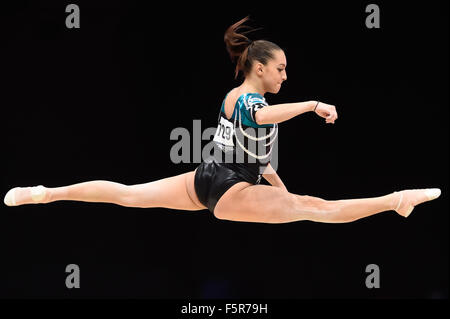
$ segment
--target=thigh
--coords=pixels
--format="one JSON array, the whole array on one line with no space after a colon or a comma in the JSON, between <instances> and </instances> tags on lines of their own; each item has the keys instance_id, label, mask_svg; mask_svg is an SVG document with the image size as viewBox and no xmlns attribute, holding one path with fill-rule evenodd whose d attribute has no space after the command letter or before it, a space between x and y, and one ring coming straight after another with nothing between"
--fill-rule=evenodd
<instances>
[{"instance_id":1,"label":"thigh","mask_svg":"<svg viewBox=\"0 0 450 319\"><path fill-rule=\"evenodd\" d=\"M131 206L147 208L145 207L161 207L182 210L198 210L207 209L198 200L195 193L193 184L195 171L189 172L174 176L165 178L148 183L133 185L129 186L129 201Z\"/></svg>"},{"instance_id":2,"label":"thigh","mask_svg":"<svg viewBox=\"0 0 450 319\"><path fill-rule=\"evenodd\" d=\"M186 183L186 188L189 196L196 206L200 208L201 209L207 209L207 207L200 202L196 193L195 188L194 181L195 183L195 176L197 169L196 169L193 171L188 173L189 175L187 176Z\"/></svg>"},{"instance_id":3,"label":"thigh","mask_svg":"<svg viewBox=\"0 0 450 319\"><path fill-rule=\"evenodd\" d=\"M272 222L279 221L283 214L288 219L290 214L295 214L295 208L296 202L295 195L281 188L265 185L254 185L246 182L242 182L236 184L232 187L221 197L216 206L214 213L217 218L237 221L260 222Z\"/></svg>"}]
</instances>

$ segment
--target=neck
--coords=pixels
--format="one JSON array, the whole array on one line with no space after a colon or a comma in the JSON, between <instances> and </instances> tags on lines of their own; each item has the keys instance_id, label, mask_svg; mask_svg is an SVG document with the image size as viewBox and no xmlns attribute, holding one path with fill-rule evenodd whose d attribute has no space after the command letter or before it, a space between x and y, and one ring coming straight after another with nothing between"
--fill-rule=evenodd
<instances>
[{"instance_id":1,"label":"neck","mask_svg":"<svg viewBox=\"0 0 450 319\"><path fill-rule=\"evenodd\" d=\"M263 97L266 92L263 87L262 83L259 81L254 81L256 80L250 77L246 77L244 81L241 86L242 89L249 92L250 93L258 93L262 95Z\"/></svg>"}]
</instances>

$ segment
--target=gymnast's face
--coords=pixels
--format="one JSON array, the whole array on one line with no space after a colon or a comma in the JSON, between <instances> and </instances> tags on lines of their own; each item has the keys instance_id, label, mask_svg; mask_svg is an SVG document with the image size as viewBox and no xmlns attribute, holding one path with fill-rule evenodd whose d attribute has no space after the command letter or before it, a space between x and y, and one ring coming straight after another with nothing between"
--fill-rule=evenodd
<instances>
[{"instance_id":1,"label":"gymnast's face","mask_svg":"<svg viewBox=\"0 0 450 319\"><path fill-rule=\"evenodd\" d=\"M287 80L286 65L287 67L286 56L282 50L273 50L273 58L268 61L266 65L260 64L262 63L257 63L256 70L257 74L262 81L265 91L274 94L278 93L280 89L283 82Z\"/></svg>"}]
</instances>

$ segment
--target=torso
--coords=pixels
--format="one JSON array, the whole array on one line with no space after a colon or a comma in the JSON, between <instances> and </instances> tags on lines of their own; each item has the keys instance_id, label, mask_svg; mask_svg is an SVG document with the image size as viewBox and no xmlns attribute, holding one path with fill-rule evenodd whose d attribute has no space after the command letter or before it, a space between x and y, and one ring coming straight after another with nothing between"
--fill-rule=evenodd
<instances>
[{"instance_id":1,"label":"torso","mask_svg":"<svg viewBox=\"0 0 450 319\"><path fill-rule=\"evenodd\" d=\"M242 175L249 181L258 182L262 175L255 172L258 170L261 171L267 163L266 159L270 160L271 153L273 145L273 139L270 137L276 138L278 129L276 125L258 125L253 119L256 110L267 105L267 103L262 95L250 87L241 85L230 90L226 95L223 101L218 121L218 126L213 140L215 144L222 152L215 152L213 157L216 157L218 161L223 163L226 156L229 161L223 165L231 169L239 170ZM250 127L250 131L244 132Z\"/></svg>"}]
</instances>

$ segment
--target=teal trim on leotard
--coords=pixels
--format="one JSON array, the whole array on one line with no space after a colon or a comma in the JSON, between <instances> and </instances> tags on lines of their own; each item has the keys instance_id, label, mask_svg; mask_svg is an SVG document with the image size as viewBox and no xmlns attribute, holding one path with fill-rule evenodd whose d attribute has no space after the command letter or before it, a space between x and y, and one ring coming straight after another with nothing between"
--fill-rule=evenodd
<instances>
[{"instance_id":1,"label":"teal trim on leotard","mask_svg":"<svg viewBox=\"0 0 450 319\"><path fill-rule=\"evenodd\" d=\"M262 95L258 93L245 93L240 95L236 102L230 121L234 121L236 110L239 109L241 116L241 123L246 126L256 128L268 128L273 127L273 124L267 124L259 125L254 121L253 121L250 113L250 109L254 106L255 102L258 102L267 106L267 103ZM225 113L224 106L225 101L228 94L228 92L223 101L221 108L221 112ZM239 118L236 119L239 121Z\"/></svg>"}]
</instances>

